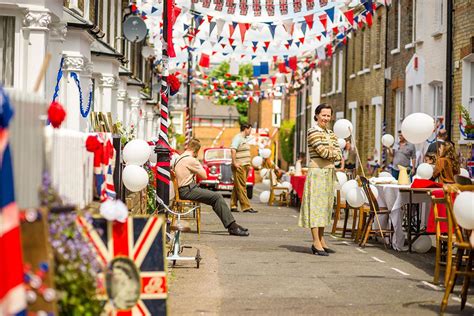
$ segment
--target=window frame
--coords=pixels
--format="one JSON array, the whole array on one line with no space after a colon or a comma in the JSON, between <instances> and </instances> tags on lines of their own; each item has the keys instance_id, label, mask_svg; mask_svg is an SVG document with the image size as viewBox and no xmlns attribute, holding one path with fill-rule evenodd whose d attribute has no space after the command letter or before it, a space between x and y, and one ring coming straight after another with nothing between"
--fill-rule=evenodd
<instances>
[{"instance_id":1,"label":"window frame","mask_svg":"<svg viewBox=\"0 0 474 316\"><path fill-rule=\"evenodd\" d=\"M9 35L13 36L12 40L13 42L13 46L11 54L13 59L11 62L12 67L11 78L9 78L10 83L8 86L6 83L6 76L1 78L0 83L7 87L15 87L17 81L19 76L17 64L14 60L19 60L19 44L18 39L19 41L18 31L19 27L18 22L19 24L19 17L13 14L3 13L3 11L0 17L11 18L13 19L13 32Z\"/></svg>"}]
</instances>

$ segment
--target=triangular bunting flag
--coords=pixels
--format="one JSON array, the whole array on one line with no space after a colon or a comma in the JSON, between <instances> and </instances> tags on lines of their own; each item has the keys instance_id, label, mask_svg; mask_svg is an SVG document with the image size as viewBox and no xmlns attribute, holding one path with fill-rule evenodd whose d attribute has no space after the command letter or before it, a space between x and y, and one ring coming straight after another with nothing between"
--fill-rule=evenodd
<instances>
[{"instance_id":1,"label":"triangular bunting flag","mask_svg":"<svg viewBox=\"0 0 474 316\"><path fill-rule=\"evenodd\" d=\"M369 12L367 12L366 17L366 22L370 29L370 27L371 27L373 23L372 14Z\"/></svg>"},{"instance_id":2,"label":"triangular bunting flag","mask_svg":"<svg viewBox=\"0 0 474 316\"><path fill-rule=\"evenodd\" d=\"M232 36L235 31L234 22L231 23L233 24L229 24L229 37L233 37Z\"/></svg>"},{"instance_id":3,"label":"triangular bunting flag","mask_svg":"<svg viewBox=\"0 0 474 316\"><path fill-rule=\"evenodd\" d=\"M283 25L285 29L285 30L288 34L293 35L294 24L292 19L288 19L283 21Z\"/></svg>"},{"instance_id":4,"label":"triangular bunting flag","mask_svg":"<svg viewBox=\"0 0 474 316\"><path fill-rule=\"evenodd\" d=\"M257 47L258 41L252 41L253 46L256 47Z\"/></svg>"},{"instance_id":5,"label":"triangular bunting flag","mask_svg":"<svg viewBox=\"0 0 474 316\"><path fill-rule=\"evenodd\" d=\"M301 43L297 41L296 43L295 41L296 46L299 48L301 44Z\"/></svg>"},{"instance_id":6,"label":"triangular bunting flag","mask_svg":"<svg viewBox=\"0 0 474 316\"><path fill-rule=\"evenodd\" d=\"M216 22L210 22L209 29L209 35L211 35L211 34L214 29L216 25Z\"/></svg>"},{"instance_id":7,"label":"triangular bunting flag","mask_svg":"<svg viewBox=\"0 0 474 316\"><path fill-rule=\"evenodd\" d=\"M270 42L271 41L264 41L264 44L267 49L268 49Z\"/></svg>"},{"instance_id":8,"label":"triangular bunting flag","mask_svg":"<svg viewBox=\"0 0 474 316\"><path fill-rule=\"evenodd\" d=\"M276 76L271 76L270 78L272 82L272 86L275 86L276 82L276 78L277 80Z\"/></svg>"},{"instance_id":9,"label":"triangular bunting flag","mask_svg":"<svg viewBox=\"0 0 474 316\"><path fill-rule=\"evenodd\" d=\"M368 1L364 2L364 6L366 11L372 13L373 11L372 0L366 0Z\"/></svg>"},{"instance_id":10,"label":"triangular bunting flag","mask_svg":"<svg viewBox=\"0 0 474 316\"><path fill-rule=\"evenodd\" d=\"M252 47L253 52L256 53L257 47Z\"/></svg>"},{"instance_id":11,"label":"triangular bunting flag","mask_svg":"<svg viewBox=\"0 0 474 316\"><path fill-rule=\"evenodd\" d=\"M274 25L270 23L271 24L268 24L269 29L273 39L274 39L275 35L275 32L277 25Z\"/></svg>"},{"instance_id":12,"label":"triangular bunting flag","mask_svg":"<svg viewBox=\"0 0 474 316\"><path fill-rule=\"evenodd\" d=\"M222 36L218 36L218 43L224 38Z\"/></svg>"},{"instance_id":13,"label":"triangular bunting flag","mask_svg":"<svg viewBox=\"0 0 474 316\"><path fill-rule=\"evenodd\" d=\"M304 36L306 33L307 26L306 22L303 22L301 25L301 30Z\"/></svg>"},{"instance_id":14,"label":"triangular bunting flag","mask_svg":"<svg viewBox=\"0 0 474 316\"><path fill-rule=\"evenodd\" d=\"M330 8L326 10L325 11L327 15L331 22L334 22L335 12L335 8L333 7L331 8Z\"/></svg>"},{"instance_id":15,"label":"triangular bunting flag","mask_svg":"<svg viewBox=\"0 0 474 316\"><path fill-rule=\"evenodd\" d=\"M291 39L287 41L290 46L292 45L293 41L293 39Z\"/></svg>"},{"instance_id":16,"label":"triangular bunting flag","mask_svg":"<svg viewBox=\"0 0 474 316\"><path fill-rule=\"evenodd\" d=\"M242 44L243 43L245 38L245 34L247 30L248 29L246 24L244 23L238 23L241 37Z\"/></svg>"},{"instance_id":17,"label":"triangular bunting flag","mask_svg":"<svg viewBox=\"0 0 474 316\"><path fill-rule=\"evenodd\" d=\"M290 45L289 44L284 44L284 45L287 49L288 51L290 47Z\"/></svg>"},{"instance_id":18,"label":"triangular bunting flag","mask_svg":"<svg viewBox=\"0 0 474 316\"><path fill-rule=\"evenodd\" d=\"M229 39L229 43L232 45L234 41L234 39L230 38Z\"/></svg>"},{"instance_id":19,"label":"triangular bunting flag","mask_svg":"<svg viewBox=\"0 0 474 316\"><path fill-rule=\"evenodd\" d=\"M220 36L222 34L223 28L225 24L225 20L219 19L218 18L216 22L217 24L217 35Z\"/></svg>"},{"instance_id":20,"label":"triangular bunting flag","mask_svg":"<svg viewBox=\"0 0 474 316\"><path fill-rule=\"evenodd\" d=\"M298 39L300 40L299 41L303 44L304 44L304 42L305 38L303 37Z\"/></svg>"},{"instance_id":21,"label":"triangular bunting flag","mask_svg":"<svg viewBox=\"0 0 474 316\"><path fill-rule=\"evenodd\" d=\"M213 16L207 15L207 19L210 24L213 18Z\"/></svg>"},{"instance_id":22,"label":"triangular bunting flag","mask_svg":"<svg viewBox=\"0 0 474 316\"><path fill-rule=\"evenodd\" d=\"M197 14L195 15L194 16L195 26L200 26L202 22L203 18L201 15Z\"/></svg>"},{"instance_id":23,"label":"triangular bunting flag","mask_svg":"<svg viewBox=\"0 0 474 316\"><path fill-rule=\"evenodd\" d=\"M200 41L201 47L205 41L204 39L200 39Z\"/></svg>"},{"instance_id":24,"label":"triangular bunting flag","mask_svg":"<svg viewBox=\"0 0 474 316\"><path fill-rule=\"evenodd\" d=\"M183 23L184 31L188 30L189 26L190 25L184 24Z\"/></svg>"},{"instance_id":25,"label":"triangular bunting flag","mask_svg":"<svg viewBox=\"0 0 474 316\"><path fill-rule=\"evenodd\" d=\"M319 15L319 19L320 21L323 26L324 30L328 29L327 28L327 16L328 15L324 14L320 16Z\"/></svg>"},{"instance_id":26,"label":"triangular bunting flag","mask_svg":"<svg viewBox=\"0 0 474 316\"><path fill-rule=\"evenodd\" d=\"M234 51L235 51L236 45L231 45L231 46L233 50Z\"/></svg>"},{"instance_id":27,"label":"triangular bunting flag","mask_svg":"<svg viewBox=\"0 0 474 316\"><path fill-rule=\"evenodd\" d=\"M157 8L153 6L152 6L151 10L151 14L152 14L157 11L158 11L158 8Z\"/></svg>"},{"instance_id":28,"label":"triangular bunting flag","mask_svg":"<svg viewBox=\"0 0 474 316\"><path fill-rule=\"evenodd\" d=\"M304 17L304 18L306 22L310 29L312 29L314 21L314 14L310 14Z\"/></svg>"},{"instance_id":29,"label":"triangular bunting flag","mask_svg":"<svg viewBox=\"0 0 474 316\"><path fill-rule=\"evenodd\" d=\"M345 12L344 13L345 16L349 24L352 26L352 25L354 21L354 12L352 8L351 10L349 10Z\"/></svg>"}]
</instances>

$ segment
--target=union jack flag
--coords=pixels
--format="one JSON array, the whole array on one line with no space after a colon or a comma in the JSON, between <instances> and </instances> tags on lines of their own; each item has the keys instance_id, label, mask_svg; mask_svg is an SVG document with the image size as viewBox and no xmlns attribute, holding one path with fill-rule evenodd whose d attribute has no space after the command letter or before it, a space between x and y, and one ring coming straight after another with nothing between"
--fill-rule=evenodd
<instances>
[{"instance_id":1,"label":"union jack flag","mask_svg":"<svg viewBox=\"0 0 474 316\"><path fill-rule=\"evenodd\" d=\"M280 0L280 5L279 3L280 9L281 14L288 14L288 5L287 0Z\"/></svg>"},{"instance_id":2,"label":"union jack flag","mask_svg":"<svg viewBox=\"0 0 474 316\"><path fill-rule=\"evenodd\" d=\"M12 163L8 141L8 125L13 115L13 111L8 98L2 87L0 85L0 194L0 249L2 256L0 267L0 315L24 315L26 308L26 299L25 290L23 284L23 268L19 220L19 211L14 196L14 187Z\"/></svg>"},{"instance_id":3,"label":"union jack flag","mask_svg":"<svg viewBox=\"0 0 474 316\"><path fill-rule=\"evenodd\" d=\"M306 4L307 10L313 10L314 6L315 2L314 4L314 0L306 0Z\"/></svg>"},{"instance_id":4,"label":"union jack flag","mask_svg":"<svg viewBox=\"0 0 474 316\"><path fill-rule=\"evenodd\" d=\"M83 229L87 239L91 244L96 252L98 259L105 271L114 258L129 258L138 268L140 280L140 295L135 305L130 310L115 310L109 302L105 310L113 309L112 316L159 315L166 315L167 284L166 279L164 246L165 220L163 216L150 216L148 217L129 217L124 224L117 221L111 222L101 218L94 218L91 225L83 217L78 217L77 222ZM106 294L104 288L101 292L98 297L105 298Z\"/></svg>"},{"instance_id":5,"label":"union jack flag","mask_svg":"<svg viewBox=\"0 0 474 316\"><path fill-rule=\"evenodd\" d=\"M274 16L275 12L274 4L273 0L266 0L266 8L268 16Z\"/></svg>"},{"instance_id":6,"label":"union jack flag","mask_svg":"<svg viewBox=\"0 0 474 316\"><path fill-rule=\"evenodd\" d=\"M301 5L301 0L294 0L294 12L297 13L301 11L302 3Z\"/></svg>"},{"instance_id":7,"label":"union jack flag","mask_svg":"<svg viewBox=\"0 0 474 316\"><path fill-rule=\"evenodd\" d=\"M260 0L253 0L253 6L254 16L261 16L261 7Z\"/></svg>"},{"instance_id":8,"label":"union jack flag","mask_svg":"<svg viewBox=\"0 0 474 316\"><path fill-rule=\"evenodd\" d=\"M223 6L223 0L214 0L215 6L215 10L220 12L221 10L222 12Z\"/></svg>"},{"instance_id":9,"label":"union jack flag","mask_svg":"<svg viewBox=\"0 0 474 316\"><path fill-rule=\"evenodd\" d=\"M246 16L248 12L248 7L246 1L247 0L241 0L239 4L240 8L240 14L244 16Z\"/></svg>"},{"instance_id":10,"label":"union jack flag","mask_svg":"<svg viewBox=\"0 0 474 316\"><path fill-rule=\"evenodd\" d=\"M202 2L202 6L205 8L209 8L210 6L211 0L203 0Z\"/></svg>"}]
</instances>

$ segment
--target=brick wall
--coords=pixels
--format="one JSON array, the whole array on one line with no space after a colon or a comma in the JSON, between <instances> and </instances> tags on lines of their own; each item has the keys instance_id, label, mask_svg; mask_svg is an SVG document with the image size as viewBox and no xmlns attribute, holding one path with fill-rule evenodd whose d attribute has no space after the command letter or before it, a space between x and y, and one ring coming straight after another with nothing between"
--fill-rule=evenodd
<instances>
[{"instance_id":1,"label":"brick wall","mask_svg":"<svg viewBox=\"0 0 474 316\"><path fill-rule=\"evenodd\" d=\"M375 107L372 103L374 97L383 97L384 93L384 63L385 41L385 32L386 14L385 7L379 7L376 11L371 29L367 26L362 30L357 30L347 42L347 74L345 80L347 80L346 103L357 101L357 113L356 140L362 162L365 166L368 157L372 155L375 147ZM346 110L346 118L351 120L351 110Z\"/></svg>"},{"instance_id":2,"label":"brick wall","mask_svg":"<svg viewBox=\"0 0 474 316\"><path fill-rule=\"evenodd\" d=\"M467 107L469 104L463 104L462 95L462 79L463 75L462 60L468 54L473 51L471 45L471 38L474 37L474 0L454 0L453 33L453 59L454 63L453 76L453 100L452 123L452 137L455 142L460 141L460 133L458 123L459 113L456 106L462 104ZM467 146L461 146L462 150L466 157L468 157L467 153L468 149Z\"/></svg>"},{"instance_id":3,"label":"brick wall","mask_svg":"<svg viewBox=\"0 0 474 316\"><path fill-rule=\"evenodd\" d=\"M346 61L346 46L342 45L335 50L332 58L321 63L321 103L326 103L332 106L334 113L339 112L344 112L345 104L345 81ZM342 84L339 88L339 74L342 74ZM336 66L336 72L334 75L334 66ZM342 63L340 59L340 54L342 54ZM335 85L333 88L333 80L335 80ZM342 67L341 71L339 71L339 67Z\"/></svg>"},{"instance_id":4,"label":"brick wall","mask_svg":"<svg viewBox=\"0 0 474 316\"><path fill-rule=\"evenodd\" d=\"M216 127L207 127L195 126L194 129L195 133L194 137L200 139L203 149L211 147L214 140L219 133L223 129ZM240 128L237 125L233 127L228 127L227 126L216 145L216 147L230 147L232 139L236 134L240 132ZM202 157L202 150L200 153Z\"/></svg>"}]
</instances>

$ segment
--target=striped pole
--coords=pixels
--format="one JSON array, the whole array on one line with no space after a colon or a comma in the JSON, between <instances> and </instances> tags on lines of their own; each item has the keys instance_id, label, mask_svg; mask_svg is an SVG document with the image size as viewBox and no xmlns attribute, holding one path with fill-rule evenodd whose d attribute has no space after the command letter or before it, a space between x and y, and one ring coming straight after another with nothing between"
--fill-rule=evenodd
<instances>
[{"instance_id":1,"label":"striped pole","mask_svg":"<svg viewBox=\"0 0 474 316\"><path fill-rule=\"evenodd\" d=\"M169 89L167 81L168 73L168 35L169 19L172 14L172 7L169 2L171 0L163 0L163 30L162 45L163 49L162 54L161 94L161 103L160 112L161 116L160 121L160 126L159 139L154 150L157 154L157 181L156 186L157 194L167 206L169 203L170 167L170 148L168 136L169 122L169 112L168 105ZM160 204L160 210L164 209Z\"/></svg>"}]
</instances>

